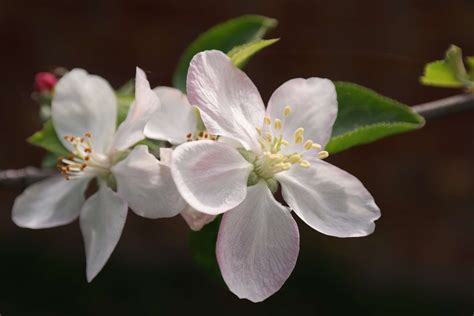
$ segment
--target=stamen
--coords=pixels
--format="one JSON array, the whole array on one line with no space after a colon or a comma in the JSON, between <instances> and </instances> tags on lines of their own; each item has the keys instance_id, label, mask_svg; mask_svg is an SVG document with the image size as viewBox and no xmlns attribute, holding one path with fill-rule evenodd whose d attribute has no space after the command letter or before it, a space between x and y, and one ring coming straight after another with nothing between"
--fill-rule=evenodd
<instances>
[{"instance_id":1,"label":"stamen","mask_svg":"<svg viewBox=\"0 0 474 316\"><path fill-rule=\"evenodd\" d=\"M67 158L61 157L57 162L57 169L63 174L67 180L78 178L84 176L84 175L95 176L108 172L110 166L107 158L99 155L92 155L93 150L90 142L91 134L92 133L86 132L83 137L67 136L63 138L73 145L71 153Z\"/></svg>"},{"instance_id":2,"label":"stamen","mask_svg":"<svg viewBox=\"0 0 474 316\"><path fill-rule=\"evenodd\" d=\"M304 160L300 162L299 165L304 168L309 168L311 165L308 161Z\"/></svg>"},{"instance_id":3,"label":"stamen","mask_svg":"<svg viewBox=\"0 0 474 316\"><path fill-rule=\"evenodd\" d=\"M267 140L269 142L273 141L272 140L272 134L270 132L266 132L264 135L265 140Z\"/></svg>"},{"instance_id":4,"label":"stamen","mask_svg":"<svg viewBox=\"0 0 474 316\"><path fill-rule=\"evenodd\" d=\"M282 123L280 119L275 119L274 124L275 129L281 129L282 125Z\"/></svg>"},{"instance_id":5,"label":"stamen","mask_svg":"<svg viewBox=\"0 0 474 316\"><path fill-rule=\"evenodd\" d=\"M320 159L324 159L328 157L329 155L330 154L326 151L320 151L318 154L318 156Z\"/></svg>"},{"instance_id":6,"label":"stamen","mask_svg":"<svg viewBox=\"0 0 474 316\"><path fill-rule=\"evenodd\" d=\"M308 140L303 144L305 145L303 145L306 150L311 150L312 148L313 142L312 140Z\"/></svg>"},{"instance_id":7,"label":"stamen","mask_svg":"<svg viewBox=\"0 0 474 316\"><path fill-rule=\"evenodd\" d=\"M300 154L294 154L292 155L288 158L288 161L293 164L298 163L302 160L302 158Z\"/></svg>"},{"instance_id":8,"label":"stamen","mask_svg":"<svg viewBox=\"0 0 474 316\"><path fill-rule=\"evenodd\" d=\"M271 119L267 116L265 116L264 119L264 124L266 125L270 125L271 123Z\"/></svg>"},{"instance_id":9,"label":"stamen","mask_svg":"<svg viewBox=\"0 0 474 316\"><path fill-rule=\"evenodd\" d=\"M312 149L319 150L323 147L321 145L317 143L313 143L312 145Z\"/></svg>"},{"instance_id":10,"label":"stamen","mask_svg":"<svg viewBox=\"0 0 474 316\"><path fill-rule=\"evenodd\" d=\"M284 109L284 116L287 117L291 114L291 107L289 106L285 106Z\"/></svg>"}]
</instances>

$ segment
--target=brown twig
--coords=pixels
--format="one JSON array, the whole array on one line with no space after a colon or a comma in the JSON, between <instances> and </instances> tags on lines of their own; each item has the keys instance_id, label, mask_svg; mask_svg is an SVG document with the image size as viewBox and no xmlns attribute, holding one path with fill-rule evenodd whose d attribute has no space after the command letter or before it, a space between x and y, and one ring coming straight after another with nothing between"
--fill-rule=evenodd
<instances>
[{"instance_id":1,"label":"brown twig","mask_svg":"<svg viewBox=\"0 0 474 316\"><path fill-rule=\"evenodd\" d=\"M412 107L412 111L413 110L422 116L428 121L438 118L443 117L470 109L474 109L474 94L462 94L430 102L425 103L418 105Z\"/></svg>"},{"instance_id":2,"label":"brown twig","mask_svg":"<svg viewBox=\"0 0 474 316\"><path fill-rule=\"evenodd\" d=\"M18 188L20 189L46 178L56 173L54 169L39 169L31 166L20 169L12 170L6 170L0 171L0 189L7 188Z\"/></svg>"}]
</instances>

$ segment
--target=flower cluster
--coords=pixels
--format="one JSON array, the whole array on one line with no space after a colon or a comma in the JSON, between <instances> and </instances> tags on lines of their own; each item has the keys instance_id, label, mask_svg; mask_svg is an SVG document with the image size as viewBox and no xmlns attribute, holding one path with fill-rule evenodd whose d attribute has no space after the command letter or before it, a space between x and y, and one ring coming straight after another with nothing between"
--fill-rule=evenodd
<instances>
[{"instance_id":1,"label":"flower cluster","mask_svg":"<svg viewBox=\"0 0 474 316\"><path fill-rule=\"evenodd\" d=\"M288 80L276 90L265 107L258 90L246 74L233 65L229 58L220 51L206 51L196 55L190 63L187 80L187 96L175 88L159 87L152 90L143 71L137 68L135 83L135 98L124 121L117 128L117 101L113 89L103 78L75 69L64 75L55 85L51 110L54 128L63 145L71 152L57 161L60 174L31 186L15 201L12 217L17 226L31 228L46 228L67 224L79 217L87 261L87 278L90 282L102 269L119 241L129 208L138 215L153 219L170 217L181 214L192 230L199 230L217 216L223 214L217 239L216 254L222 275L229 289L239 297L258 302L266 299L280 289L295 267L299 249L299 233L292 211L312 228L324 234L340 237L368 236L374 229L374 222L381 214L371 195L355 177L324 161L330 154L324 149L330 138L338 107L335 86L330 80L318 78ZM147 138L161 140L164 145L157 156L153 155L143 141ZM280 188L285 205L273 196Z\"/></svg>"}]
</instances>

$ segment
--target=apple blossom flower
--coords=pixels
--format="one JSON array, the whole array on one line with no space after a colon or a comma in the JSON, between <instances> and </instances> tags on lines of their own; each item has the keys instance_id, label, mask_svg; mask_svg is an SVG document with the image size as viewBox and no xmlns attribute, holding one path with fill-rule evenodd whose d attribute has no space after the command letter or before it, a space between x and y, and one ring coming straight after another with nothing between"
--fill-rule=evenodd
<instances>
[{"instance_id":1,"label":"apple blossom flower","mask_svg":"<svg viewBox=\"0 0 474 316\"><path fill-rule=\"evenodd\" d=\"M113 90L106 80L98 76L90 75L82 69L74 69L59 80L52 102L52 120L54 127L64 146L71 151L71 156L58 160L58 166L63 176L59 175L30 186L15 201L12 214L13 221L19 226L36 229L53 227L67 224L79 217L81 230L84 239L87 267L86 272L89 283L98 274L108 260L117 244L122 233L129 207L138 215L149 218L158 218L176 216L185 205L178 192L172 179L169 167L159 161L150 153L145 145L132 146L144 139L143 130L146 122L159 105L159 99L154 93L150 93L148 83L142 70L137 68L135 85L136 97L124 122L116 130L117 110L117 101ZM84 193L92 179L96 179L98 191L86 199Z\"/></svg>"},{"instance_id":2,"label":"apple blossom flower","mask_svg":"<svg viewBox=\"0 0 474 316\"><path fill-rule=\"evenodd\" d=\"M271 95L266 111L258 90L246 74L234 66L226 55L218 51L206 51L196 55L190 64L187 80L187 92L190 103L199 107L202 119L209 132L238 142L240 146L233 146L226 143L209 141L189 142L177 147L173 153L171 168L174 180L183 198L196 210L212 215L224 213L218 235L216 254L222 275L230 290L238 296L256 302L264 300L279 290L291 273L295 265L299 250L299 232L295 221L289 212L294 211L302 220L314 229L331 236L342 237L366 236L374 231L374 221L380 216L380 212L372 197L358 179L344 171L324 161L328 154L324 149L331 136L332 128L337 115L337 98L334 85L330 80L317 78L288 80ZM279 203L273 196L279 185L289 208Z\"/></svg>"},{"instance_id":3,"label":"apple blossom flower","mask_svg":"<svg viewBox=\"0 0 474 316\"><path fill-rule=\"evenodd\" d=\"M207 139L216 140L215 136L208 133L200 120L199 111L196 107L192 107L189 103L186 95L176 88L160 86L153 89L160 100L160 105L146 125L144 131L145 136L152 139L167 141L174 147L186 142ZM205 225L214 220L216 216L203 213L197 211L188 204L184 208L180 213L185 221L192 230L199 231ZM172 148L160 150L160 160L168 166L171 160Z\"/></svg>"}]
</instances>

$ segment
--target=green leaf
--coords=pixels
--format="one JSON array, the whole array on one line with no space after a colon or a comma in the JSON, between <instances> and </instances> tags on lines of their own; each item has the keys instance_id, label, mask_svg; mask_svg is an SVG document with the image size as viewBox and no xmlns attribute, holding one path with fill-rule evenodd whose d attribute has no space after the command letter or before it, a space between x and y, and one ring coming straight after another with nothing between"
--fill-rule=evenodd
<instances>
[{"instance_id":1,"label":"green leaf","mask_svg":"<svg viewBox=\"0 0 474 316\"><path fill-rule=\"evenodd\" d=\"M121 95L117 94L117 102L118 106L117 119L117 127L124 121L128 113L131 104L134 100L134 96L132 95Z\"/></svg>"},{"instance_id":2,"label":"green leaf","mask_svg":"<svg viewBox=\"0 0 474 316\"><path fill-rule=\"evenodd\" d=\"M416 113L409 107L389 98L382 96L371 90L355 84L344 82L336 82L336 88L339 107L338 114L333 130L332 138L326 148L329 153L334 153L342 151L354 146L369 143L385 137L414 130L420 128L424 125L424 119Z\"/></svg>"},{"instance_id":3,"label":"green leaf","mask_svg":"<svg viewBox=\"0 0 474 316\"><path fill-rule=\"evenodd\" d=\"M205 50L215 49L220 50L226 53L237 46L256 41L263 38L266 32L277 25L277 20L266 17L255 15L248 15L236 18L217 25L200 35L185 51L179 61L178 66L174 74L173 81L174 86L184 92L186 88L186 78L189 64L193 56L198 53Z\"/></svg>"},{"instance_id":4,"label":"green leaf","mask_svg":"<svg viewBox=\"0 0 474 316\"><path fill-rule=\"evenodd\" d=\"M189 237L189 243L191 252L193 257L197 264L212 275L218 279L222 280L216 257L215 253L215 249L219 227L221 220L222 216L218 216L215 220L210 223L206 225L199 231L191 231Z\"/></svg>"},{"instance_id":5,"label":"green leaf","mask_svg":"<svg viewBox=\"0 0 474 316\"><path fill-rule=\"evenodd\" d=\"M441 87L456 88L460 88L464 87L470 89L474 88L474 83L472 80L472 64L470 65L471 73L468 74L465 67L462 55L462 50L458 47L452 44L446 52L444 60L430 63L425 66L424 75L420 78L421 84ZM469 63L469 58L467 60Z\"/></svg>"},{"instance_id":6,"label":"green leaf","mask_svg":"<svg viewBox=\"0 0 474 316\"><path fill-rule=\"evenodd\" d=\"M236 66L240 68L244 67L248 60L255 54L264 48L269 46L280 40L277 37L276 39L260 40L235 47L227 54L231 60Z\"/></svg>"},{"instance_id":7,"label":"green leaf","mask_svg":"<svg viewBox=\"0 0 474 316\"><path fill-rule=\"evenodd\" d=\"M472 81L474 81L474 56L469 56L467 57L466 58L466 64L468 65L469 69L469 79Z\"/></svg>"},{"instance_id":8,"label":"green leaf","mask_svg":"<svg viewBox=\"0 0 474 316\"><path fill-rule=\"evenodd\" d=\"M133 97L134 95L135 83L134 79L131 79L124 84L116 91L116 95L119 97Z\"/></svg>"},{"instance_id":9,"label":"green leaf","mask_svg":"<svg viewBox=\"0 0 474 316\"><path fill-rule=\"evenodd\" d=\"M444 87L451 88L461 88L465 85L457 79L452 71L450 65L446 61L442 60L438 60L430 63L426 65L424 71L424 75L420 79L422 84L430 86Z\"/></svg>"},{"instance_id":10,"label":"green leaf","mask_svg":"<svg viewBox=\"0 0 474 316\"><path fill-rule=\"evenodd\" d=\"M32 144L43 148L52 153L59 155L64 155L64 156L68 155L68 150L63 146L56 133L53 126L51 120L48 120L44 125L42 130L37 132L27 139L28 142Z\"/></svg>"}]
</instances>

